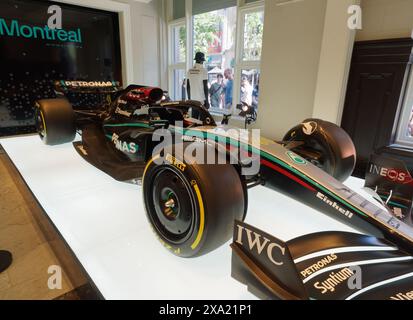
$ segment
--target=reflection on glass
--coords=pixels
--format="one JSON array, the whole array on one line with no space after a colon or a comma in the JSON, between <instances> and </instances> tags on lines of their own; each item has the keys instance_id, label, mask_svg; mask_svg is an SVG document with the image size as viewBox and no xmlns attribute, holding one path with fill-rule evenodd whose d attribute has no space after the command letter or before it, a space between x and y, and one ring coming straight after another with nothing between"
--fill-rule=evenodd
<instances>
[{"instance_id":1,"label":"reflection on glass","mask_svg":"<svg viewBox=\"0 0 413 320\"><path fill-rule=\"evenodd\" d=\"M243 52L243 61L257 61L261 59L262 45L263 36L264 20L264 12L260 11L246 14L244 22L244 32L243 45L244 43Z\"/></svg>"},{"instance_id":2,"label":"reflection on glass","mask_svg":"<svg viewBox=\"0 0 413 320\"><path fill-rule=\"evenodd\" d=\"M223 111L232 109L233 95L233 78L235 62L235 45L236 29L237 7L231 7L201 14L193 16L193 20L194 56L196 52L202 52L206 54L206 61L205 66L208 71L208 76L209 98L212 111Z\"/></svg>"},{"instance_id":3,"label":"reflection on glass","mask_svg":"<svg viewBox=\"0 0 413 320\"><path fill-rule=\"evenodd\" d=\"M174 100L185 100L185 86L184 82L185 78L185 70L174 70L173 75L173 91L171 94L171 99Z\"/></svg>"},{"instance_id":4,"label":"reflection on glass","mask_svg":"<svg viewBox=\"0 0 413 320\"><path fill-rule=\"evenodd\" d=\"M411 138L413 137L413 108L411 114L408 125L408 137Z\"/></svg>"},{"instance_id":5,"label":"reflection on glass","mask_svg":"<svg viewBox=\"0 0 413 320\"><path fill-rule=\"evenodd\" d=\"M240 94L240 103L243 103L253 107L257 111L258 109L259 93L260 69L243 69L241 73Z\"/></svg>"},{"instance_id":6,"label":"reflection on glass","mask_svg":"<svg viewBox=\"0 0 413 320\"><path fill-rule=\"evenodd\" d=\"M173 44L172 49L173 47L173 53L172 60L173 64L184 63L186 60L186 27L184 26L178 26L173 28L172 33Z\"/></svg>"}]
</instances>

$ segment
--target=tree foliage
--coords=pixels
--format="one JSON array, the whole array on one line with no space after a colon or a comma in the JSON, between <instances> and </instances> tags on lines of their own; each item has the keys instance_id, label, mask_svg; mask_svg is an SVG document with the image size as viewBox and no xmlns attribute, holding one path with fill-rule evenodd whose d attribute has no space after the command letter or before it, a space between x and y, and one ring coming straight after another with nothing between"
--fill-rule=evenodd
<instances>
[{"instance_id":1,"label":"tree foliage","mask_svg":"<svg viewBox=\"0 0 413 320\"><path fill-rule=\"evenodd\" d=\"M202 52L206 54L208 53L209 49L214 43L216 41L221 41L219 34L220 30L225 18L223 15L217 14L217 12L209 12L194 16L193 30L194 42L194 52ZM252 61L259 60L261 56L263 35L263 29L264 25L263 20L263 12L255 12L246 14L244 32L244 55L242 59ZM187 32L186 27L181 27L179 33L180 57L182 57L181 61L185 61L186 51L186 40Z\"/></svg>"},{"instance_id":2,"label":"tree foliage","mask_svg":"<svg viewBox=\"0 0 413 320\"><path fill-rule=\"evenodd\" d=\"M263 19L263 12L255 12L246 15L245 19L244 40L244 54L243 59L249 61L259 60L261 56L263 35L263 26L264 28Z\"/></svg>"},{"instance_id":3,"label":"tree foliage","mask_svg":"<svg viewBox=\"0 0 413 320\"><path fill-rule=\"evenodd\" d=\"M181 27L179 31L179 37L180 49L179 47L180 53L179 51L180 57L180 61L185 61L186 59L186 42L187 28L185 27Z\"/></svg>"},{"instance_id":4,"label":"tree foliage","mask_svg":"<svg viewBox=\"0 0 413 320\"><path fill-rule=\"evenodd\" d=\"M194 52L202 52L206 54L208 53L208 50L215 41L221 41L219 33L224 16L220 15L215 12L211 12L207 13L201 14L194 17Z\"/></svg>"}]
</instances>

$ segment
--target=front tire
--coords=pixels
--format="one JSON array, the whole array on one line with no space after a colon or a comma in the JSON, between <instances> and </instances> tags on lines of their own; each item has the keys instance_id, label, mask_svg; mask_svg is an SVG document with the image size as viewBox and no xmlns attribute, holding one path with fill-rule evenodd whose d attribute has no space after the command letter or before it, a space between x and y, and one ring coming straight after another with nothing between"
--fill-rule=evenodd
<instances>
[{"instance_id":1,"label":"front tire","mask_svg":"<svg viewBox=\"0 0 413 320\"><path fill-rule=\"evenodd\" d=\"M74 140L76 133L75 122L75 118L72 106L66 99L44 99L36 102L35 107L35 119L37 131L43 142L47 145L57 145L71 142Z\"/></svg>"},{"instance_id":2,"label":"front tire","mask_svg":"<svg viewBox=\"0 0 413 320\"><path fill-rule=\"evenodd\" d=\"M288 144L294 142L302 143L295 148L290 149L335 178L342 182L350 177L354 170L356 162L356 149L349 135L340 127L332 123L318 119L307 119L302 123L290 130L285 136L283 141Z\"/></svg>"},{"instance_id":3,"label":"front tire","mask_svg":"<svg viewBox=\"0 0 413 320\"><path fill-rule=\"evenodd\" d=\"M232 165L199 164L192 161L187 162L168 155L164 158L156 156L150 160L144 173L143 186L143 195L147 216L157 236L162 244L175 255L188 258L200 256L212 251L224 244L232 237L234 220L242 220L246 210L245 191L239 174Z\"/></svg>"}]
</instances>

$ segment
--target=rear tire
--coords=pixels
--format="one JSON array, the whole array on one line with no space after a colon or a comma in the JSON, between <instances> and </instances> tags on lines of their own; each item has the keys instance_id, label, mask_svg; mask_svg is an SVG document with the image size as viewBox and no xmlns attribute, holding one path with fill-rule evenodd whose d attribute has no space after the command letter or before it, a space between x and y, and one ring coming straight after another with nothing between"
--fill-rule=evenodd
<instances>
[{"instance_id":1,"label":"rear tire","mask_svg":"<svg viewBox=\"0 0 413 320\"><path fill-rule=\"evenodd\" d=\"M342 182L350 177L354 170L356 162L356 149L349 135L340 127L332 123L317 119L307 119L304 122L290 130L285 136L283 141L287 143L294 142L302 142L303 144L291 150L298 154L310 162L316 165L329 174L338 180ZM310 154L321 154L321 159L316 159L312 158Z\"/></svg>"},{"instance_id":2,"label":"rear tire","mask_svg":"<svg viewBox=\"0 0 413 320\"><path fill-rule=\"evenodd\" d=\"M70 103L65 99L46 99L37 101L35 105L36 109L35 114L36 127L40 137L46 145L57 145L72 142L76 136L75 119L73 109Z\"/></svg>"},{"instance_id":3,"label":"rear tire","mask_svg":"<svg viewBox=\"0 0 413 320\"><path fill-rule=\"evenodd\" d=\"M144 174L143 183L143 194L146 212L154 231L162 244L175 255L186 258L200 256L212 251L224 244L232 237L234 221L243 219L246 211L245 207L247 203L243 183L235 167L229 164L222 165L208 164L199 164L188 159L184 161L179 157L175 158L168 154L164 159L157 155L149 161Z\"/></svg>"}]
</instances>

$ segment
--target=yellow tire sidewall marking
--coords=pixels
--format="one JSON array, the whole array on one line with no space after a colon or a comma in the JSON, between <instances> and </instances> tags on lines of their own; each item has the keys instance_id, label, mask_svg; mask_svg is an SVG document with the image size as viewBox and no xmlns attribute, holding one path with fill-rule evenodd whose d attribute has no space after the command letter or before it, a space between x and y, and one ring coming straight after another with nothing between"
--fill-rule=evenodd
<instances>
[{"instance_id":1,"label":"yellow tire sidewall marking","mask_svg":"<svg viewBox=\"0 0 413 320\"><path fill-rule=\"evenodd\" d=\"M148 170L150 165L155 161L160 158L160 155L158 155L156 156L151 158L149 162L147 164L144 171L143 176L142 185L144 182L144 181L147 171Z\"/></svg>"},{"instance_id":2,"label":"yellow tire sidewall marking","mask_svg":"<svg viewBox=\"0 0 413 320\"><path fill-rule=\"evenodd\" d=\"M199 230L194 242L191 246L191 249L194 250L198 247L202 239L205 227L205 210L203 201L201 193L198 184L194 181L191 183L195 191L199 206L200 217ZM147 164L144 171L142 184L146 183L145 182L145 178L147 171L152 163L161 157L158 155L154 157L147 163Z\"/></svg>"},{"instance_id":3,"label":"yellow tire sidewall marking","mask_svg":"<svg viewBox=\"0 0 413 320\"><path fill-rule=\"evenodd\" d=\"M42 120L44 132L45 135L47 135L47 130L44 116L42 110L39 110L40 115Z\"/></svg>"},{"instance_id":4,"label":"yellow tire sidewall marking","mask_svg":"<svg viewBox=\"0 0 413 320\"><path fill-rule=\"evenodd\" d=\"M203 233L204 233L205 223L205 213L204 206L200 190L197 183L193 185L198 200L200 213L200 221L199 230L196 238L194 242L191 246L192 250L195 250L199 245L202 239Z\"/></svg>"}]
</instances>

